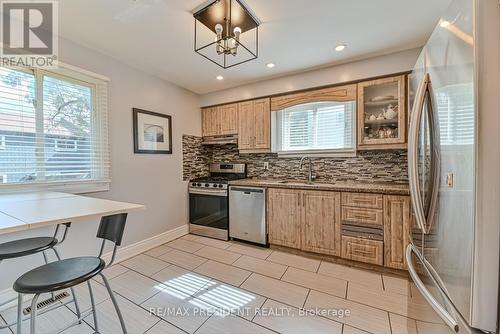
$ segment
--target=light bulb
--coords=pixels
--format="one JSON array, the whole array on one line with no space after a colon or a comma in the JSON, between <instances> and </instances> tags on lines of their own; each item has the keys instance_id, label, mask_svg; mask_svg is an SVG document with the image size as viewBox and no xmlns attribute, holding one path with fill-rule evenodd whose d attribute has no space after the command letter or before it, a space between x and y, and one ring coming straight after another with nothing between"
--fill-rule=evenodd
<instances>
[{"instance_id":1,"label":"light bulb","mask_svg":"<svg viewBox=\"0 0 500 334\"><path fill-rule=\"evenodd\" d=\"M220 75L215 78L220 81L224 79L223 76Z\"/></svg>"},{"instance_id":2,"label":"light bulb","mask_svg":"<svg viewBox=\"0 0 500 334\"><path fill-rule=\"evenodd\" d=\"M222 33L223 31L223 26L220 24L216 24L215 27L215 31L217 34L218 35Z\"/></svg>"},{"instance_id":3,"label":"light bulb","mask_svg":"<svg viewBox=\"0 0 500 334\"><path fill-rule=\"evenodd\" d=\"M234 35L236 39L239 39L239 37L242 31L240 27L235 27L233 31Z\"/></svg>"},{"instance_id":4,"label":"light bulb","mask_svg":"<svg viewBox=\"0 0 500 334\"><path fill-rule=\"evenodd\" d=\"M265 65L269 68L274 68L275 66L275 64L273 63L269 63Z\"/></svg>"}]
</instances>

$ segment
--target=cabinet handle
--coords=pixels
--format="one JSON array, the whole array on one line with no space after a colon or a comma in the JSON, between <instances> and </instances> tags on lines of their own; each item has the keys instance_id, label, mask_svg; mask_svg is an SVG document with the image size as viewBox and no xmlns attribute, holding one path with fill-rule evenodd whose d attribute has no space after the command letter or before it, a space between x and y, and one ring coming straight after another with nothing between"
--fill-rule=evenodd
<instances>
[{"instance_id":1,"label":"cabinet handle","mask_svg":"<svg viewBox=\"0 0 500 334\"><path fill-rule=\"evenodd\" d=\"M360 219L370 219L372 218L370 214L366 213L366 214L361 213L357 213L353 215L355 217L353 218Z\"/></svg>"},{"instance_id":2,"label":"cabinet handle","mask_svg":"<svg viewBox=\"0 0 500 334\"><path fill-rule=\"evenodd\" d=\"M357 254L363 256L373 257L373 253L371 251L367 250L365 250L357 248L351 248L352 255L353 254Z\"/></svg>"}]
</instances>

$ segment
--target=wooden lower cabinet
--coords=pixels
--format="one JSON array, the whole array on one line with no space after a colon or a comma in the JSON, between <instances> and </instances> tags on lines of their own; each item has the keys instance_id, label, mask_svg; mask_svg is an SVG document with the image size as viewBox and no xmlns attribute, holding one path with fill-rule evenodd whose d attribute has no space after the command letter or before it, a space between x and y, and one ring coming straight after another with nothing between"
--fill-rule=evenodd
<instances>
[{"instance_id":1,"label":"wooden lower cabinet","mask_svg":"<svg viewBox=\"0 0 500 334\"><path fill-rule=\"evenodd\" d=\"M379 265L383 265L384 263L383 259L384 255L384 243L381 241L359 238L346 236L342 236L342 257L346 259L368 263Z\"/></svg>"},{"instance_id":2,"label":"wooden lower cabinet","mask_svg":"<svg viewBox=\"0 0 500 334\"><path fill-rule=\"evenodd\" d=\"M368 263L398 269L406 269L405 250L409 242L411 208L409 196L373 195L348 194L330 191L283 189L269 188L268 193L268 209L267 216L269 240L270 244L292 248L310 252L341 257L350 260ZM383 230L384 237L383 241L365 236L342 235L342 223L368 228Z\"/></svg>"},{"instance_id":3,"label":"wooden lower cabinet","mask_svg":"<svg viewBox=\"0 0 500 334\"><path fill-rule=\"evenodd\" d=\"M303 214L302 245L301 249L306 251L331 255L340 256L341 252L341 246L340 237L341 233L340 214L340 193L335 192L315 191L303 191Z\"/></svg>"},{"instance_id":4,"label":"wooden lower cabinet","mask_svg":"<svg viewBox=\"0 0 500 334\"><path fill-rule=\"evenodd\" d=\"M384 196L384 237L385 257L384 264L388 267L400 269L407 269L405 255L406 248L409 242L410 224L410 198L407 196Z\"/></svg>"},{"instance_id":5,"label":"wooden lower cabinet","mask_svg":"<svg viewBox=\"0 0 500 334\"><path fill-rule=\"evenodd\" d=\"M334 192L293 190L289 189L278 189L270 188L268 192L268 218L269 240L271 244L289 247L317 253L340 256L340 193Z\"/></svg>"},{"instance_id":6,"label":"wooden lower cabinet","mask_svg":"<svg viewBox=\"0 0 500 334\"><path fill-rule=\"evenodd\" d=\"M302 210L301 206L302 192L298 190L280 189L268 189L268 204L267 209L268 231L269 243L271 244L299 249L301 245L301 236Z\"/></svg>"}]
</instances>

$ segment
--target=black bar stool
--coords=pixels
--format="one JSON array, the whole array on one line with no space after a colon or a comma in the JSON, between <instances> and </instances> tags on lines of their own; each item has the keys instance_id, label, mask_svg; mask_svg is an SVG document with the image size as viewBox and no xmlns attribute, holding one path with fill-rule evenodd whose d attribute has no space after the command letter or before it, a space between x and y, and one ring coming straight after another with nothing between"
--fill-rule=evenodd
<instances>
[{"instance_id":1,"label":"black bar stool","mask_svg":"<svg viewBox=\"0 0 500 334\"><path fill-rule=\"evenodd\" d=\"M45 263L48 264L48 256L46 252L49 250L53 251L57 259L60 260L60 255L55 247L61 244L65 241L71 223L68 222L63 224L65 228L61 240L58 239L60 225L56 226L54 234L52 237L37 237L21 239L0 244L0 263L5 260L18 258L39 253L42 253ZM76 295L73 289L71 289L73 299L68 302L74 302L77 314L80 314L80 311ZM6 325L1 325L0 329L4 329L17 323L13 322ZM5 305L17 299L13 298L2 303L0 307ZM52 293L52 300L55 301L55 295Z\"/></svg>"},{"instance_id":2,"label":"black bar stool","mask_svg":"<svg viewBox=\"0 0 500 334\"><path fill-rule=\"evenodd\" d=\"M107 289L119 319L123 334L127 334L125 324L120 310L109 283L107 279L102 272L106 268L112 265L115 259L117 247L121 245L123 235L127 217L127 213L123 213L102 217L97 234L98 238L103 239L98 257L82 257L70 258L49 263L34 269L26 273L17 279L12 288L18 293L18 301L17 334L21 334L22 330L22 307L24 294L34 294L31 304L31 310L30 333L35 334L36 329L37 301L41 293L53 293L60 290L70 288L86 282L88 287L91 301L91 309L77 315L77 320L59 331L60 332L79 323L88 315L93 314L94 322L94 330L98 334L98 321L93 292L90 279L98 275L100 275ZM102 257L105 246L106 240L113 242L114 246L111 260L107 265Z\"/></svg>"}]
</instances>

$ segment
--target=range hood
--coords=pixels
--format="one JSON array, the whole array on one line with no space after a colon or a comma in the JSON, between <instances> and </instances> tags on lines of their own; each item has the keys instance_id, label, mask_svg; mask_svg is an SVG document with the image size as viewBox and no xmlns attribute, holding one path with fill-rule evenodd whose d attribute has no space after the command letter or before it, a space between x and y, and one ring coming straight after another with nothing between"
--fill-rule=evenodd
<instances>
[{"instance_id":1,"label":"range hood","mask_svg":"<svg viewBox=\"0 0 500 334\"><path fill-rule=\"evenodd\" d=\"M237 145L238 143L238 136L236 135L223 135L219 136L207 136L203 137L202 145L221 145L230 144Z\"/></svg>"}]
</instances>

